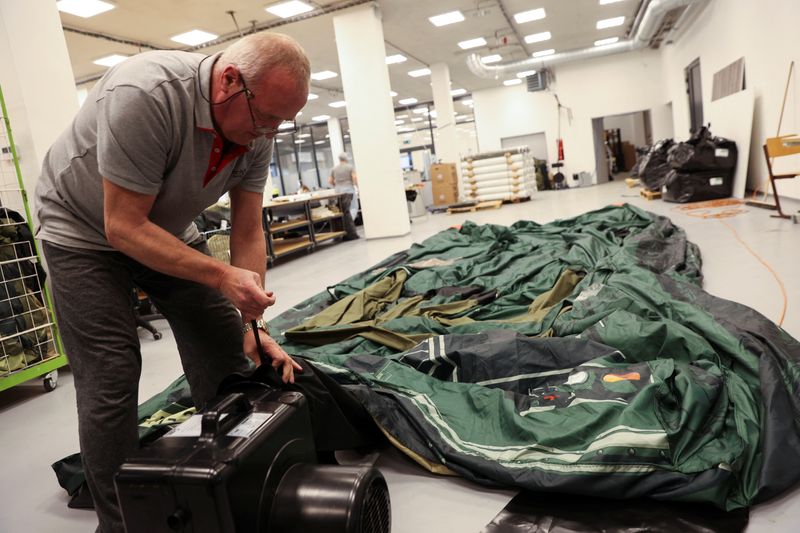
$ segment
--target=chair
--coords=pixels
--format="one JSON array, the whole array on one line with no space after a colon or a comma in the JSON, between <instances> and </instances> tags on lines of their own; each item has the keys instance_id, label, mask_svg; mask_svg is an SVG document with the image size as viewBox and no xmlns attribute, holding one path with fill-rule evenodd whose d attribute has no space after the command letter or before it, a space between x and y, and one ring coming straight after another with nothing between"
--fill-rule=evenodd
<instances>
[{"instance_id":1,"label":"chair","mask_svg":"<svg viewBox=\"0 0 800 533\"><path fill-rule=\"evenodd\" d=\"M155 311L153 305L145 293L138 289L134 288L132 292L133 306L135 319L137 326L149 331L153 336L156 341L162 338L162 333L157 330L151 323L152 320L162 319L164 317Z\"/></svg>"},{"instance_id":2,"label":"chair","mask_svg":"<svg viewBox=\"0 0 800 533\"><path fill-rule=\"evenodd\" d=\"M774 159L782 157L800 154L800 137L794 134L770 138L767 138L763 148L765 156L770 180L775 200L775 204L778 214L771 216L782 218L792 218L795 223L797 223L797 217L784 214L781 208L779 196L775 181L781 179L787 179L794 178L800 175L800 171L783 174L774 174L773 169L773 163Z\"/></svg>"}]
</instances>

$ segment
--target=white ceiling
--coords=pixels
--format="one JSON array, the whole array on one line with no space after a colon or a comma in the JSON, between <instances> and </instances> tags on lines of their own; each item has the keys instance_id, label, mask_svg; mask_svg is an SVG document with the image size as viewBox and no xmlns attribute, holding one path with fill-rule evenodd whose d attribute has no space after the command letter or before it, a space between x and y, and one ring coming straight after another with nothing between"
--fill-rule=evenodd
<instances>
[{"instance_id":1,"label":"white ceiling","mask_svg":"<svg viewBox=\"0 0 800 533\"><path fill-rule=\"evenodd\" d=\"M453 87L472 91L500 86L503 80L489 80L477 77L465 66L468 53L501 54L504 62L520 60L539 50L553 48L558 52L589 47L598 39L626 35L642 0L623 0L609 5L599 5L599 0L378 0L382 14L387 55L401 53L409 58L405 62L388 66L392 89L399 94L394 100L412 97L424 102L432 100L429 77L411 78L407 71L442 62L448 63ZM253 25L279 23L281 19L265 11L265 7L277 3L249 0L104 0L115 4L115 9L87 19L63 13L61 19L76 81L92 80L106 70L91 61L115 53L129 55L155 47L169 49L183 46L170 40L171 36L194 29L200 29L222 36L235 35L237 29L228 11L233 11L241 29L245 31ZM310 58L313 72L324 70L339 71L332 19L339 12L335 12L277 26L272 30L291 35L303 45ZM299 121L304 121L315 115L345 116L345 110L328 107L329 102L342 99L341 77L312 82L312 91L321 97L308 103ZM428 17L459 9L465 17L465 21L437 28L429 21ZM512 20L515 13L543 7L547 15L545 19L519 24ZM551 32L552 38L545 42L520 45L516 35L524 36L545 31ZM625 15L625 24L614 28L596 30L597 20ZM457 42L483 36L487 42L486 46L465 51L458 47ZM318 8L334 7L343 4L343 0L319 0L309 3ZM74 30L111 36L123 42L78 33ZM200 50L209 54L223 48L224 44ZM502 11L503 7L513 23L510 27ZM466 108L457 107L456 112L464 112ZM144 43L141 47L126 42Z\"/></svg>"}]
</instances>

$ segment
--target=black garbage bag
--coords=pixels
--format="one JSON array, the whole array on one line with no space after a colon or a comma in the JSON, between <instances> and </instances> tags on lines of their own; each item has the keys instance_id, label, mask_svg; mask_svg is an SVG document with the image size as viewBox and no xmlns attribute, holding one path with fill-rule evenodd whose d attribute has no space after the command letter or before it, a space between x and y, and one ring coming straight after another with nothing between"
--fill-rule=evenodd
<instances>
[{"instance_id":1,"label":"black garbage bag","mask_svg":"<svg viewBox=\"0 0 800 533\"><path fill-rule=\"evenodd\" d=\"M732 195L734 169L723 169L721 170L711 170L687 173L675 170L671 170L668 174L662 190L662 199L669 202L684 203L726 198Z\"/></svg>"},{"instance_id":2,"label":"black garbage bag","mask_svg":"<svg viewBox=\"0 0 800 533\"><path fill-rule=\"evenodd\" d=\"M671 168L683 172L730 169L735 168L737 160L737 148L734 141L720 137L714 137L708 126L703 126L687 141L676 144L669 149L668 156L668 161Z\"/></svg>"},{"instance_id":3,"label":"black garbage bag","mask_svg":"<svg viewBox=\"0 0 800 533\"><path fill-rule=\"evenodd\" d=\"M641 160L638 170L638 174L643 187L651 191L660 191L671 168L667 161L667 155L669 150L674 144L673 139L664 139L655 143Z\"/></svg>"}]
</instances>

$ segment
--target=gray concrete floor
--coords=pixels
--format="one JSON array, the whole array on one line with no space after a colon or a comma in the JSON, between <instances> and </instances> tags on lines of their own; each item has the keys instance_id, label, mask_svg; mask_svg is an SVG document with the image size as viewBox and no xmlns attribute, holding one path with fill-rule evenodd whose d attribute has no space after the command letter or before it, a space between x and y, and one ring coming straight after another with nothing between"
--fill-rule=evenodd
<instances>
[{"instance_id":1,"label":"gray concrete floor","mask_svg":"<svg viewBox=\"0 0 800 533\"><path fill-rule=\"evenodd\" d=\"M715 295L749 305L776 322L784 309L780 288L770 271L738 241L733 231L774 270L784 285L789 299L783 327L796 338L800 338L800 310L795 299L800 292L800 276L796 275L800 259L800 225L769 217L771 212L755 208L722 222L688 216L674 204L640 198L636 189L628 189L620 180L600 186L538 193L533 200L492 210L458 215L439 214L413 219L411 234L403 237L335 243L308 255L299 255L274 267L268 274L268 287L278 295L277 304L268 311L267 319L342 279L367 268L388 256L447 228L469 220L479 223L510 224L523 218L543 223L559 218L566 218L613 203L627 202L669 217L687 231L689 238L700 246L704 261L705 289ZM33 381L0 393L0 470L3 478L0 493L0 532L91 532L97 524L93 512L67 509L67 494L58 487L49 463L78 450L73 381L68 369L62 370L57 390L44 394L40 380ZM389 450L376 461L389 482L393 509L393 529L394 533L479 532L516 493L512 490L490 490L462 480L429 475L400 455ZM172 336L164 320L155 323L165 335L157 342L146 332L140 332L144 360L139 399L145 400L166 386L182 372ZM748 532L796 532L800 521L800 487L768 503L753 507ZM787 212L797 211L800 204L788 202Z\"/></svg>"}]
</instances>

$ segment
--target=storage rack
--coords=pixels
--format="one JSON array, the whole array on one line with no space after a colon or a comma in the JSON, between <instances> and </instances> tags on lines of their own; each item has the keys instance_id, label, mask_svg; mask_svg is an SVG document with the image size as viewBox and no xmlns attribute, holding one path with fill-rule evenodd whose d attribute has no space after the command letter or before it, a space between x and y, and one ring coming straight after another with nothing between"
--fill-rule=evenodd
<instances>
[{"instance_id":1,"label":"storage rack","mask_svg":"<svg viewBox=\"0 0 800 533\"><path fill-rule=\"evenodd\" d=\"M0 206L24 216L24 220L19 221L9 217L4 209L0 218L0 391L37 377L42 377L45 391L52 391L57 385L58 374L57 369L66 365L67 361L54 318L51 298L47 287L41 285L36 266L41 265L40 255L37 243L18 238L26 227L33 236L33 227L28 203L3 93L0 86L0 107L3 125L0 129L0 146L2 150L0 161Z\"/></svg>"},{"instance_id":2,"label":"storage rack","mask_svg":"<svg viewBox=\"0 0 800 533\"><path fill-rule=\"evenodd\" d=\"M347 193L327 193L323 195L298 195L294 198L288 196L286 201L270 201L263 206L263 224L267 242L269 260L272 262L281 257L304 250L311 253L318 245L339 240L345 236L343 216L343 199ZM329 211L321 213L321 208L332 203L338 208L338 212ZM293 238L290 232L297 234Z\"/></svg>"},{"instance_id":3,"label":"storage rack","mask_svg":"<svg viewBox=\"0 0 800 533\"><path fill-rule=\"evenodd\" d=\"M504 200L517 200L530 198L536 190L535 171L535 161L528 148L521 147L470 155L461 160L463 192L465 199L475 201Z\"/></svg>"}]
</instances>

